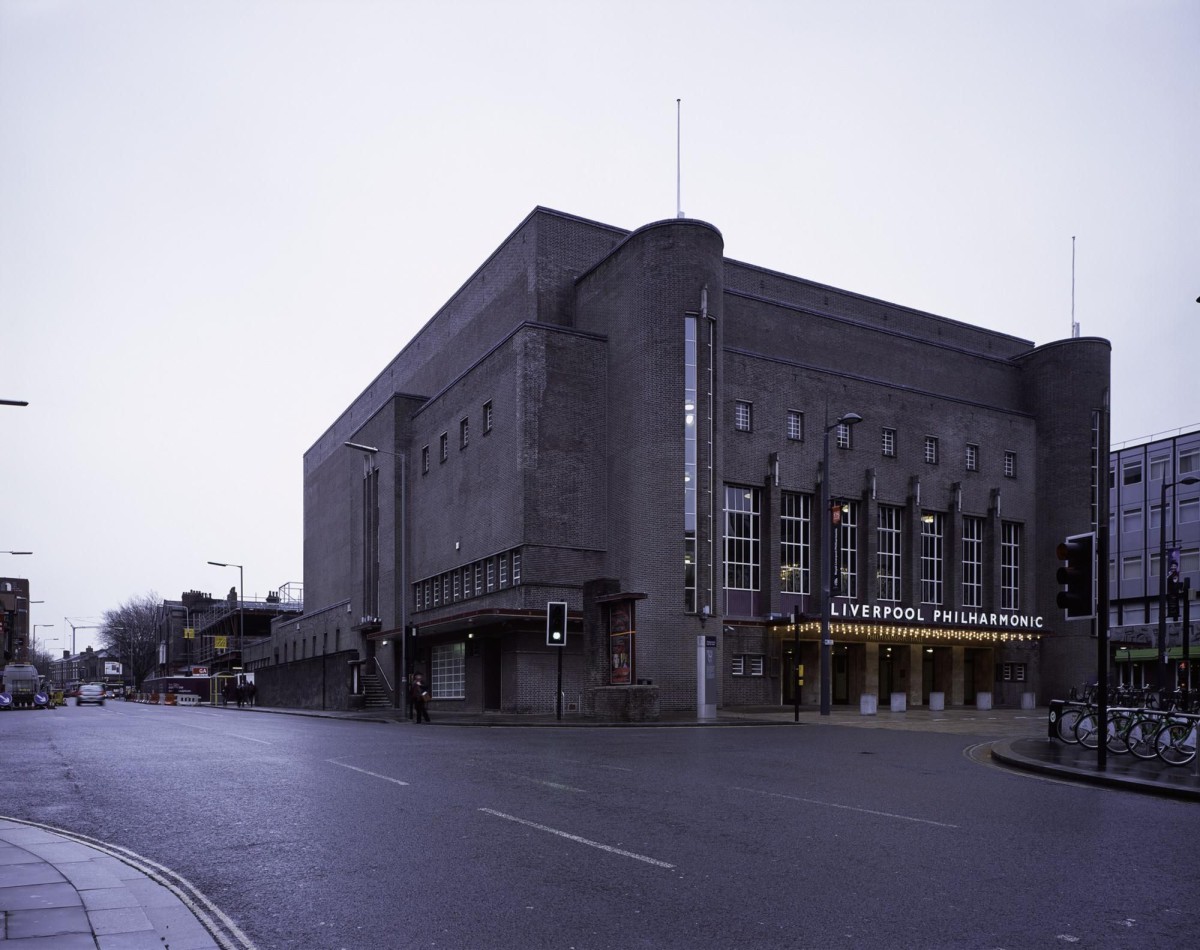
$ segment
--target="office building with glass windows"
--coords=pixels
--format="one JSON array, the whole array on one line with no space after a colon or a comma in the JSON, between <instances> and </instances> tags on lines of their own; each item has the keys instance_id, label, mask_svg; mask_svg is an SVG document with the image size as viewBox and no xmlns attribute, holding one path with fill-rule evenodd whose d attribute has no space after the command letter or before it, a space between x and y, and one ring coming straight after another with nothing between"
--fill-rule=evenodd
<instances>
[{"instance_id":1,"label":"office building with glass windows","mask_svg":"<svg viewBox=\"0 0 1200 950\"><path fill-rule=\"evenodd\" d=\"M349 648L393 696L411 671L424 673L439 708L637 718L714 706L816 704L820 687L823 589L829 587L827 666L831 703L1008 704L1060 694L1095 667L1091 621L1065 621L1055 605L1055 546L1063 536L1093 529L1102 513L1102 415L1109 387L1110 344L1092 337L1040 344L724 257L722 233L703 221L675 218L629 231L539 207L523 221L304 455L304 613L275 630L282 663ZM547 604L568 605L566 646L547 645Z\"/></svg>"},{"instance_id":2,"label":"office building with glass windows","mask_svg":"<svg viewBox=\"0 0 1200 950\"><path fill-rule=\"evenodd\" d=\"M1109 635L1117 682L1132 687L1163 688L1170 691L1188 684L1190 691L1200 687L1192 661L1200 647L1194 637L1184 638L1185 619L1193 630L1200 619L1196 614L1197 592L1200 587L1200 428L1196 427L1112 446L1110 465Z\"/></svg>"}]
</instances>

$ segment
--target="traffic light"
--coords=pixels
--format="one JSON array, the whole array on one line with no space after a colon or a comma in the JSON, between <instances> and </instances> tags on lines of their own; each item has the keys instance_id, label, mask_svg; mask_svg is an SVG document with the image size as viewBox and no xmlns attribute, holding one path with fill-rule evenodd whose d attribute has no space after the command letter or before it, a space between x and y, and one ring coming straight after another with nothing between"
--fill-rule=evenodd
<instances>
[{"instance_id":1,"label":"traffic light","mask_svg":"<svg viewBox=\"0 0 1200 950\"><path fill-rule=\"evenodd\" d=\"M1067 619L1081 619L1094 618L1096 614L1095 567L1095 533L1088 533L1068 537L1057 546L1056 552L1059 559L1066 565L1057 569L1057 582L1066 588L1057 594L1057 605L1065 610Z\"/></svg>"},{"instance_id":2,"label":"traffic light","mask_svg":"<svg viewBox=\"0 0 1200 950\"><path fill-rule=\"evenodd\" d=\"M563 602L547 602L547 622L546 641L547 645L560 647L565 646L567 637L567 604Z\"/></svg>"},{"instance_id":3,"label":"traffic light","mask_svg":"<svg viewBox=\"0 0 1200 950\"><path fill-rule=\"evenodd\" d=\"M1178 620L1180 616L1180 599L1182 588L1179 575L1177 571L1172 571L1167 578L1167 617L1172 620Z\"/></svg>"}]
</instances>

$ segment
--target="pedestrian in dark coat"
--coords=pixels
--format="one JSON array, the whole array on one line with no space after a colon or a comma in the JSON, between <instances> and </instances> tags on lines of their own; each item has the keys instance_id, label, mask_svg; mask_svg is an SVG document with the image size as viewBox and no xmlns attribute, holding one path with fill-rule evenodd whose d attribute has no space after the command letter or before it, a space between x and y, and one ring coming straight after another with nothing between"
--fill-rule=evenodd
<instances>
[{"instance_id":1,"label":"pedestrian in dark coat","mask_svg":"<svg viewBox=\"0 0 1200 950\"><path fill-rule=\"evenodd\" d=\"M415 713L415 719L417 724L430 721L427 705L431 697L423 680L423 675L418 673L414 677L410 692L410 696Z\"/></svg>"}]
</instances>

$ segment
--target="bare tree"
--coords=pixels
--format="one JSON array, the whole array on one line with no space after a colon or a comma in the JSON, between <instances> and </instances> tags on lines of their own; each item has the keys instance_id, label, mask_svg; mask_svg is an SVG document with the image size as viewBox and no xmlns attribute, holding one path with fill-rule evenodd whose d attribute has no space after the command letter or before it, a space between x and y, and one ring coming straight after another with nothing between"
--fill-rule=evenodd
<instances>
[{"instance_id":1,"label":"bare tree","mask_svg":"<svg viewBox=\"0 0 1200 950\"><path fill-rule=\"evenodd\" d=\"M136 687L157 665L157 620L161 599L152 591L143 596L131 598L116 609L104 611L103 626L99 635L100 642L129 672L122 678Z\"/></svg>"}]
</instances>

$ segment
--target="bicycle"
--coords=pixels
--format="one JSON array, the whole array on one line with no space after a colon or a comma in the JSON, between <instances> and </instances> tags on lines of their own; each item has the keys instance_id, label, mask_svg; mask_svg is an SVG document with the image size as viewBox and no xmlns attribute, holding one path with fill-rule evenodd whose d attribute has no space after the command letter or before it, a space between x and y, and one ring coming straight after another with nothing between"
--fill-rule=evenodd
<instances>
[{"instance_id":1,"label":"bicycle","mask_svg":"<svg viewBox=\"0 0 1200 950\"><path fill-rule=\"evenodd\" d=\"M1197 729L1200 722L1200 716L1193 714L1172 714L1162 724L1154 735L1154 743L1158 757L1164 762L1170 765L1183 765L1189 763L1196 757L1197 747Z\"/></svg>"}]
</instances>

